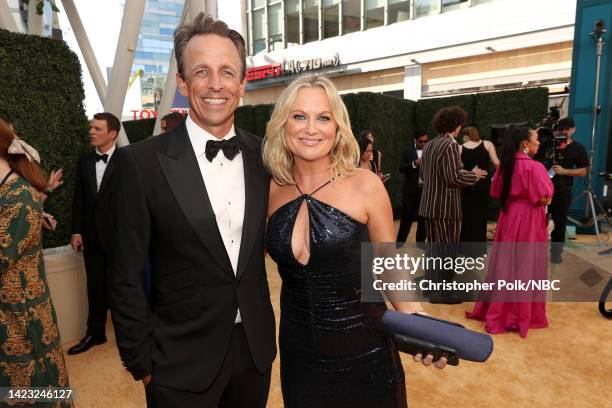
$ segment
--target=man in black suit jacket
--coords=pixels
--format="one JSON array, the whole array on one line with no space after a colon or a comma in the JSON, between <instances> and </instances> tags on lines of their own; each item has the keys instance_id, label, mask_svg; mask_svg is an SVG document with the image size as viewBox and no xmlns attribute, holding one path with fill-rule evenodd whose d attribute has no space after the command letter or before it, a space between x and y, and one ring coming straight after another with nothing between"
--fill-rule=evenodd
<instances>
[{"instance_id":1,"label":"man in black suit jacket","mask_svg":"<svg viewBox=\"0 0 612 408\"><path fill-rule=\"evenodd\" d=\"M428 135L426 131L422 130L416 130L414 140L414 145L407 148L403 151L400 160L399 171L404 174L403 196L401 217L396 242L401 243L405 242L411 230L412 223L416 220L417 222L416 243L421 243L425 242L426 234L424 218L418 215L419 207L422 191L423 182L420 176L421 161L421 157L423 149L428 140Z\"/></svg>"},{"instance_id":2,"label":"man in black suit jacket","mask_svg":"<svg viewBox=\"0 0 612 408\"><path fill-rule=\"evenodd\" d=\"M69 354L79 354L98 344L106 343L105 324L108 310L107 277L109 266L108 256L112 241L110 206L110 196L116 167L115 141L120 129L120 121L112 113L104 112L95 115L90 125L90 143L96 149L81 156L77 165L72 213L71 236L70 244L75 251L83 250L87 279L88 302L89 306L86 336L75 346L68 351Z\"/></svg>"},{"instance_id":3,"label":"man in black suit jacket","mask_svg":"<svg viewBox=\"0 0 612 408\"><path fill-rule=\"evenodd\" d=\"M433 128L439 135L424 147L422 159L421 176L424 180L424 184L419 213L425 220L429 256L444 258L454 258L457 253L457 245L460 239L461 217L461 188L475 184L487 175L487 171L477 168L471 171L466 171L463 167L460 156L459 146L456 140L461 129L467 120L467 113L460 107L455 106L442 109L436 113L432 121ZM446 268L439 269L433 268L427 272L426 277L435 283L450 282L454 281L454 271ZM455 296L452 291L439 290L429 294L431 303L461 303L461 299Z\"/></svg>"},{"instance_id":4,"label":"man in black suit jacket","mask_svg":"<svg viewBox=\"0 0 612 408\"><path fill-rule=\"evenodd\" d=\"M179 26L175 33L175 50L178 68L177 80L179 91L190 99L190 112L187 118L169 132L119 150L115 244L111 277L112 314L119 351L124 364L136 380L143 380L148 407L265 407L268 395L271 367L276 354L274 317L264 263L264 236L269 184L269 178L262 164L260 138L233 126L234 112L246 87L244 39L224 23L199 13L192 24ZM148 255L151 261L151 293L149 301L143 288L143 277Z\"/></svg>"}]
</instances>

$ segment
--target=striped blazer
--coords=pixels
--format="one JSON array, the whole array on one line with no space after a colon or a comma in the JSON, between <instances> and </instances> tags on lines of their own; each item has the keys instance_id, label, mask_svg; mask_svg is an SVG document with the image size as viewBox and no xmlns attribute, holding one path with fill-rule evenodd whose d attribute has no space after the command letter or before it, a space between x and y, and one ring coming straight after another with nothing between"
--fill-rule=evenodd
<instances>
[{"instance_id":1,"label":"striped blazer","mask_svg":"<svg viewBox=\"0 0 612 408\"><path fill-rule=\"evenodd\" d=\"M440 219L461 219L461 187L477 184L478 178L474 173L463 170L460 155L459 144L448 134L439 136L425 145L422 156L421 171L421 177L424 183L419 211L419 215L427 218Z\"/></svg>"}]
</instances>

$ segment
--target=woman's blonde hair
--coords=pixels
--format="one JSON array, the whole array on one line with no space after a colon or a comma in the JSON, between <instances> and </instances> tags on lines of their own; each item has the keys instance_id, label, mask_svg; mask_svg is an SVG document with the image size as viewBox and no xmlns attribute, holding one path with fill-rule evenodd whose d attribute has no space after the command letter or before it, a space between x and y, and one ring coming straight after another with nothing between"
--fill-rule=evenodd
<instances>
[{"instance_id":1,"label":"woman's blonde hair","mask_svg":"<svg viewBox=\"0 0 612 408\"><path fill-rule=\"evenodd\" d=\"M359 163L360 155L359 147L351 129L348 113L344 104L336 88L328 78L320 76L305 76L296 79L283 91L278 99L270 119L266 127L266 133L263 143L263 162L277 183L282 185L295 184L293 173L294 158L285 140L285 126L299 90L303 88L319 87L325 91L328 97L332 115L338 126L335 141L330 153L331 159L331 177L346 176L352 172Z\"/></svg>"},{"instance_id":2,"label":"woman's blonde hair","mask_svg":"<svg viewBox=\"0 0 612 408\"><path fill-rule=\"evenodd\" d=\"M477 130L475 127L467 127L461 130L461 137L466 136L468 136L469 140L475 142L479 141L481 139Z\"/></svg>"}]
</instances>

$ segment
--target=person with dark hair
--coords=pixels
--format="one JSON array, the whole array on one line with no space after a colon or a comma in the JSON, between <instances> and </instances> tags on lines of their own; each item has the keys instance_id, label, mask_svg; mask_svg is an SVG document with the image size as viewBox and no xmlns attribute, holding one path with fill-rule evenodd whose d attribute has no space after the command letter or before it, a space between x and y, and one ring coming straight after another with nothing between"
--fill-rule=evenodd
<instances>
[{"instance_id":1,"label":"person with dark hair","mask_svg":"<svg viewBox=\"0 0 612 408\"><path fill-rule=\"evenodd\" d=\"M511 280L519 278L523 280L547 279L547 258L541 254L541 246L545 246L547 241L547 225L545 208L552 200L554 188L543 165L531 157L537 153L539 146L537 131L525 126L518 127L509 126L505 133L502 149L501 165L494 175L490 191L491 196L499 200L501 208L498 220L486 282L496 282L500 279ZM543 328L548 326L545 310L545 293L540 293L526 301L517 302L507 301L506 297L478 301L471 313L466 313L466 317L484 321L486 330L490 333L503 333L509 330L518 330L522 338L526 337L529 328Z\"/></svg>"},{"instance_id":2,"label":"person with dark hair","mask_svg":"<svg viewBox=\"0 0 612 408\"><path fill-rule=\"evenodd\" d=\"M5 389L22 387L69 388L68 374L64 361L56 315L46 280L42 251L42 236L41 229L43 192L49 186L39 165L40 158L36 150L19 138L6 120L0 119L0 272L1 276L0 295L0 332L2 332L0 352L0 386ZM64 407L73 406L70 400L57 401L53 406Z\"/></svg>"},{"instance_id":3,"label":"person with dark hair","mask_svg":"<svg viewBox=\"0 0 612 408\"><path fill-rule=\"evenodd\" d=\"M405 242L410 232L412 223L417 220L416 243L424 243L426 238L425 219L419 215L419 208L423 187L423 181L420 174L421 170L422 153L425 146L430 139L426 130L416 130L414 138L414 144L404 149L400 158L399 171L405 175L403 189L402 212L396 242L401 243Z\"/></svg>"},{"instance_id":4,"label":"person with dark hair","mask_svg":"<svg viewBox=\"0 0 612 408\"><path fill-rule=\"evenodd\" d=\"M184 116L180 113L175 111L168 114L162 117L160 125L162 132L168 132L175 128L182 120Z\"/></svg>"},{"instance_id":5,"label":"person with dark hair","mask_svg":"<svg viewBox=\"0 0 612 408\"><path fill-rule=\"evenodd\" d=\"M242 36L222 22L200 12L191 22L178 26L173 37L178 68L177 81L178 91L189 100L189 115L171 131L121 149L118 153L118 183L115 191L116 227L111 278L112 317L121 359L135 380L143 380L148 407L176 407L265 408L268 396L272 363L276 354L276 328L265 267L264 237L270 178L263 166L261 152L262 138L234 126L234 115L246 86L245 44ZM151 297L147 298L143 281L148 255L151 262Z\"/></svg>"},{"instance_id":6,"label":"person with dark hair","mask_svg":"<svg viewBox=\"0 0 612 408\"><path fill-rule=\"evenodd\" d=\"M372 166L371 170L380 176L382 176L382 169L381 165L382 161L382 153L374 147L375 136L373 130L367 129L369 130L364 130L360 132L359 140L366 138L371 141L372 145L372 156L371 160Z\"/></svg>"},{"instance_id":7,"label":"person with dark hair","mask_svg":"<svg viewBox=\"0 0 612 408\"><path fill-rule=\"evenodd\" d=\"M565 140L559 147L559 152L556 156L560 160L551 167L555 174L552 180L555 190L552 202L549 208L554 224L554 228L551 234L551 263L561 263L562 259L561 254L563 250L565 240L567 219L567 215L571 202L573 183L574 177L582 177L586 175L588 164L588 156L585 147L580 143L573 140L573 135L577 129L574 121L570 116L562 119L557 123L556 130L557 135L565 136Z\"/></svg>"},{"instance_id":8,"label":"person with dark hair","mask_svg":"<svg viewBox=\"0 0 612 408\"><path fill-rule=\"evenodd\" d=\"M91 145L94 149L80 157L77 165L73 200L70 244L74 251L83 251L87 277L88 306L89 305L86 336L76 345L69 349L68 354L78 354L86 351L92 347L106 342L105 327L109 305L107 289L109 262L109 253L112 243L112 216L110 212L110 199L116 164L115 142L121 127L119 119L109 112L96 113L90 124L89 136Z\"/></svg>"},{"instance_id":9,"label":"person with dark hair","mask_svg":"<svg viewBox=\"0 0 612 408\"><path fill-rule=\"evenodd\" d=\"M442 109L435 114L432 123L433 128L440 135L424 146L422 157L421 176L424 182L422 195L418 214L425 218L427 240L436 251L443 251L450 256L454 256L454 245L459 244L461 221L461 188L475 184L487 175L487 170L477 168L470 171L464 170L461 164L459 146L456 140L462 127L467 120L467 113L459 107L455 106ZM446 269L436 270L427 271L426 278L435 283L454 280L454 271ZM432 291L429 295L431 303L460 303L460 301L446 291ZM436 255L445 257L441 252Z\"/></svg>"},{"instance_id":10,"label":"person with dark hair","mask_svg":"<svg viewBox=\"0 0 612 408\"><path fill-rule=\"evenodd\" d=\"M487 232L488 200L491 179L488 175L472 186L462 188L462 215L461 242L466 244L462 249L464 254L475 257L480 256L486 252ZM500 163L493 143L487 140L482 140L476 128L472 127L466 127L461 132L462 137L467 137L468 141L463 143L460 147L461 158L464 168L469 169L480 168L488 171L491 163L497 168Z\"/></svg>"},{"instance_id":11,"label":"person with dark hair","mask_svg":"<svg viewBox=\"0 0 612 408\"><path fill-rule=\"evenodd\" d=\"M371 140L366 137L359 139L358 143L360 151L360 159L358 167L366 169L376 173L375 169L375 165L373 161L373 144Z\"/></svg>"}]
</instances>

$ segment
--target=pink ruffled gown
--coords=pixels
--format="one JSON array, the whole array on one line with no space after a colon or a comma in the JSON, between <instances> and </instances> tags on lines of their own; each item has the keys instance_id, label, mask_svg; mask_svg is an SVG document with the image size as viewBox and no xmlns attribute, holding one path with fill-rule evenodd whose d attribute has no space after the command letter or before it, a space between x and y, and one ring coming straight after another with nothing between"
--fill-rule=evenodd
<instances>
[{"instance_id":1,"label":"pink ruffled gown","mask_svg":"<svg viewBox=\"0 0 612 408\"><path fill-rule=\"evenodd\" d=\"M500 211L486 282L497 282L501 279L511 282L515 280L547 279L548 260L547 255L547 220L544 206L538 202L543 197L552 197L554 188L544 166L522 152L517 152L511 187L506 205L506 211ZM484 321L486 331L493 334L517 330L521 337L525 338L529 328L543 328L548 326L545 310L545 291L515 292L500 291L489 295L488 301L476 301L473 311L466 313L466 317ZM494 176L489 194L494 198L499 199L502 190L503 178L499 170ZM510 299L517 301L500 301Z\"/></svg>"}]
</instances>

